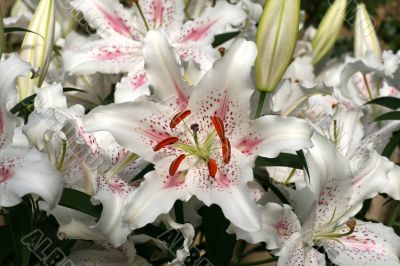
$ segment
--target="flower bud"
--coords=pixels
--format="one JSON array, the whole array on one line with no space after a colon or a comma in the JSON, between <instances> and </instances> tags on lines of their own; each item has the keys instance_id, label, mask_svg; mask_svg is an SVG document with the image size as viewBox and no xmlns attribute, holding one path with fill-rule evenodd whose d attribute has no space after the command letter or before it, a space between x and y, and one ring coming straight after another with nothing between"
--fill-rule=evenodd
<instances>
[{"instance_id":1,"label":"flower bud","mask_svg":"<svg viewBox=\"0 0 400 266\"><path fill-rule=\"evenodd\" d=\"M21 47L20 58L31 64L34 68L38 68L40 73L39 73L38 77L33 78L29 76L19 78L18 82L20 101L34 93L34 87L40 87L45 77L52 53L54 37L55 20L54 9L54 0L40 0L29 26L27 29L35 33L27 32L26 34Z\"/></svg>"},{"instance_id":2,"label":"flower bud","mask_svg":"<svg viewBox=\"0 0 400 266\"><path fill-rule=\"evenodd\" d=\"M314 54L313 55L313 63L314 65L320 62L333 48L335 43L338 38L341 31L346 13L347 0L336 0L331 6L323 18L318 28L316 35L313 40L312 45Z\"/></svg>"},{"instance_id":3,"label":"flower bud","mask_svg":"<svg viewBox=\"0 0 400 266\"><path fill-rule=\"evenodd\" d=\"M373 23L364 4L359 4L357 7L357 11L355 29L355 43L354 52L356 58L362 58L366 56L367 52L371 52L378 58L376 59L381 59L381 49L378 38L375 31Z\"/></svg>"},{"instance_id":4,"label":"flower bud","mask_svg":"<svg viewBox=\"0 0 400 266\"><path fill-rule=\"evenodd\" d=\"M295 49L298 37L300 17L300 0L283 0L277 1L273 0L269 0L266 4L263 11L256 36L256 42L258 50L258 54L256 62L256 88L262 92L272 92L277 87L292 59Z\"/></svg>"}]
</instances>

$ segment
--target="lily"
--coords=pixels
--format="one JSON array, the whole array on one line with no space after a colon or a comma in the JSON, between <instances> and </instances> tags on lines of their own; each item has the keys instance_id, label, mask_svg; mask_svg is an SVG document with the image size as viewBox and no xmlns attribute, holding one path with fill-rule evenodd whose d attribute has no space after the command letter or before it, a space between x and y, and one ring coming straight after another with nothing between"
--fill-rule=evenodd
<instances>
[{"instance_id":1,"label":"lily","mask_svg":"<svg viewBox=\"0 0 400 266\"><path fill-rule=\"evenodd\" d=\"M337 265L399 265L398 257L400 253L400 239L391 228L381 224L365 222L350 218L357 212L351 204L351 200L353 192L351 184L353 176L347 160L337 152L334 143L316 132L312 139L315 146L308 151L306 158L310 174L306 178L307 188L292 192L292 198L295 203L294 212L289 205L282 206L275 203L267 203L263 208L263 215L262 228L259 232L251 233L231 227L229 231L235 231L239 237L253 243L263 241L267 242L267 248L272 250L279 257L278 266L291 265L328 265L324 255L316 247L323 247L329 259Z\"/></svg>"},{"instance_id":2,"label":"lily","mask_svg":"<svg viewBox=\"0 0 400 266\"><path fill-rule=\"evenodd\" d=\"M30 146L22 133L20 128L22 121L9 112L8 107L17 101L18 95L16 84L16 79L20 76L27 74L32 70L31 66L24 62L15 55L13 55L8 59L0 63L0 71L2 74L0 78L0 161L0 207L11 207L21 202L23 196L30 194L41 197L46 203L46 208L50 209L55 207L62 194L63 183L59 172L53 168L48 158L36 149Z\"/></svg>"},{"instance_id":3,"label":"lily","mask_svg":"<svg viewBox=\"0 0 400 266\"><path fill-rule=\"evenodd\" d=\"M129 73L116 87L116 102L131 101L142 95L150 94L147 85L147 77L144 71L143 51L143 41L149 30L160 30L164 31L170 43L178 52L180 58L184 61L192 60L201 66L203 70L208 70L219 55L211 46L215 35L223 32L232 25L236 26L242 24L246 18L246 14L239 5L232 5L219 0L214 7L207 7L200 17L185 22L184 5L182 0L167 1L159 0L133 1L137 3L138 11L133 14L117 2L108 0L75 0L70 3L76 10L82 12L91 27L95 29L99 38L92 40L71 37L67 44L63 57L66 68L70 73L91 74L96 72L107 73Z\"/></svg>"},{"instance_id":4,"label":"lily","mask_svg":"<svg viewBox=\"0 0 400 266\"><path fill-rule=\"evenodd\" d=\"M188 88L181 76L180 66L175 53L169 45L167 40L161 33L153 31L146 35L144 50L146 70L150 83L155 89L154 97L159 103L147 101L132 103L114 104L94 109L86 118L85 127L90 131L109 131L121 145L142 158L154 164L156 170L147 174L143 183L132 195L125 217L132 228L137 228L153 221L159 214L168 212L177 199L188 201L194 195L207 205L219 204L227 218L240 227L255 231L259 227L260 219L258 210L247 183L253 180L252 168L257 155L269 157L277 156L282 151L295 151L311 145L310 138L312 131L307 122L294 118L283 118L276 116L265 116L256 120L249 120L251 108L250 99L254 91L251 84L250 71L255 59L257 51L253 42L238 39L221 60L216 62L212 68L193 90Z\"/></svg>"}]
</instances>

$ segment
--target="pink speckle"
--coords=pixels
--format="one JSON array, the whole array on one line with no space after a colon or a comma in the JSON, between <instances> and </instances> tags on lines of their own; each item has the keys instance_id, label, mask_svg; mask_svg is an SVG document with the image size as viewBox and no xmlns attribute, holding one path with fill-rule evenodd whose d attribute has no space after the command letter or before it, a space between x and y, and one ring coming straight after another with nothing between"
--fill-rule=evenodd
<instances>
[{"instance_id":1,"label":"pink speckle","mask_svg":"<svg viewBox=\"0 0 400 266\"><path fill-rule=\"evenodd\" d=\"M205 37L208 33L210 29L218 20L213 20L215 21L210 21L196 28L193 28L182 40L182 42L193 41L197 41Z\"/></svg>"},{"instance_id":2,"label":"pink speckle","mask_svg":"<svg viewBox=\"0 0 400 266\"><path fill-rule=\"evenodd\" d=\"M13 174L10 169L3 167L1 167L0 170L0 183L3 183L10 179L13 175Z\"/></svg>"},{"instance_id":3,"label":"pink speckle","mask_svg":"<svg viewBox=\"0 0 400 266\"><path fill-rule=\"evenodd\" d=\"M252 153L256 150L260 143L262 143L262 139L254 137L249 137L251 138L247 138L243 139L237 147L240 150L245 154L254 154Z\"/></svg>"},{"instance_id":4,"label":"pink speckle","mask_svg":"<svg viewBox=\"0 0 400 266\"><path fill-rule=\"evenodd\" d=\"M177 95L178 98L177 101L178 106L181 106L183 110L187 105L188 103L188 98L183 91L183 89L174 81L173 80L175 88Z\"/></svg>"},{"instance_id":5,"label":"pink speckle","mask_svg":"<svg viewBox=\"0 0 400 266\"><path fill-rule=\"evenodd\" d=\"M185 183L185 174L181 172L177 172L176 174L172 176L168 176L166 181L165 184L165 188L168 188L179 187L183 184Z\"/></svg>"}]
</instances>

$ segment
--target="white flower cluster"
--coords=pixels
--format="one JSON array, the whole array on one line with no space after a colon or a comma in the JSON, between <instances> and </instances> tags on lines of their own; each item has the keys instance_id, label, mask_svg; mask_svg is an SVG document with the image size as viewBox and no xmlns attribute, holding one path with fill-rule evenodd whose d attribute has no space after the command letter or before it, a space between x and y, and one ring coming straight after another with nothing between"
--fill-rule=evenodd
<instances>
[{"instance_id":1,"label":"white flower cluster","mask_svg":"<svg viewBox=\"0 0 400 266\"><path fill-rule=\"evenodd\" d=\"M136 233L149 224L161 224L182 234L184 238L182 246L173 252L172 265L191 265L188 260L202 221L197 211L204 206L218 205L230 224L226 232L250 243L264 243L279 265L400 265L400 239L391 227L398 226L398 210L394 214L390 226L369 221L359 214L366 202L380 193L397 202L400 198L400 168L390 157L397 152L400 135L400 52L382 51L364 5L358 5L355 53L329 59L330 46L344 19L342 13L347 1L337 0L318 29L304 28L298 0L268 0L265 6L250 0L226 1L141 0L137 1L96 0L16 1L2 29L20 27L28 29L20 50L13 53L3 52L0 64L0 215L6 217L9 209L29 199L38 205L34 212L45 212L57 220L59 238L79 240L71 252L58 265L151 265L135 251L135 245L153 239L162 251L167 248L154 236ZM98 218L79 208L64 194L71 191L87 195L93 208L101 206ZM2 36L0 47L7 46ZM93 241L83 246L83 240Z\"/></svg>"}]
</instances>

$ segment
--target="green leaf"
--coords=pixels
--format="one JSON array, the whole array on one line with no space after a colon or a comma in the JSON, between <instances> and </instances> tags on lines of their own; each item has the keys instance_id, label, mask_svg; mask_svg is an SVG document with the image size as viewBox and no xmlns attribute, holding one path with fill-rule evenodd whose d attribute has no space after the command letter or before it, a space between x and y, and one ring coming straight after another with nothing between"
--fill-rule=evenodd
<instances>
[{"instance_id":1,"label":"green leaf","mask_svg":"<svg viewBox=\"0 0 400 266\"><path fill-rule=\"evenodd\" d=\"M30 106L32 106L34 102L35 97L36 99L36 94L34 94L30 96L21 101L10 110L11 113L13 114L17 114L26 109Z\"/></svg>"},{"instance_id":2,"label":"green leaf","mask_svg":"<svg viewBox=\"0 0 400 266\"><path fill-rule=\"evenodd\" d=\"M235 244L235 235L225 233L230 223L224 216L220 207L216 205L212 205L209 207L203 207L198 211L203 220L203 228L205 236L206 241L207 253L207 258L216 266L223 266L227 265L230 260L232 256L232 252Z\"/></svg>"},{"instance_id":3,"label":"green leaf","mask_svg":"<svg viewBox=\"0 0 400 266\"><path fill-rule=\"evenodd\" d=\"M396 120L400 120L400 111L392 111L394 112L389 112L382 115L374 119L376 120L373 121L379 121Z\"/></svg>"},{"instance_id":4,"label":"green leaf","mask_svg":"<svg viewBox=\"0 0 400 266\"><path fill-rule=\"evenodd\" d=\"M303 159L297 155L285 153L281 153L278 157L274 158L269 158L259 157L256 159L255 166L260 167L273 167L271 166L288 167L298 169L302 169L304 168Z\"/></svg>"},{"instance_id":5,"label":"green leaf","mask_svg":"<svg viewBox=\"0 0 400 266\"><path fill-rule=\"evenodd\" d=\"M31 254L31 251L21 241L22 238L29 234L32 230L32 208L28 200L24 200L19 204L13 207L9 208L5 208L5 220L10 230L13 249L16 257L16 266L28 266Z\"/></svg>"},{"instance_id":6,"label":"green leaf","mask_svg":"<svg viewBox=\"0 0 400 266\"><path fill-rule=\"evenodd\" d=\"M380 97L366 103L365 105L370 104L374 104L383 106L389 108L393 110L400 108L400 98L392 97Z\"/></svg>"},{"instance_id":7,"label":"green leaf","mask_svg":"<svg viewBox=\"0 0 400 266\"><path fill-rule=\"evenodd\" d=\"M382 153L382 155L386 157L386 158L390 158L396 148L396 147L400 145L400 131L398 131L394 133L392 137L388 143L385 147Z\"/></svg>"},{"instance_id":8,"label":"green leaf","mask_svg":"<svg viewBox=\"0 0 400 266\"><path fill-rule=\"evenodd\" d=\"M87 214L91 216L96 218L100 218L102 210L102 206L100 205L92 205L91 200L91 196L87 194L80 191L67 188L63 189L63 194L60 200L59 205L79 211Z\"/></svg>"},{"instance_id":9,"label":"green leaf","mask_svg":"<svg viewBox=\"0 0 400 266\"><path fill-rule=\"evenodd\" d=\"M215 35L214 42L212 44L213 48L214 48L234 38L239 35L240 32L238 31L234 31L236 32L229 32L217 35Z\"/></svg>"},{"instance_id":10,"label":"green leaf","mask_svg":"<svg viewBox=\"0 0 400 266\"><path fill-rule=\"evenodd\" d=\"M12 251L13 250L12 245L6 244L4 243L12 243L12 238L10 230L8 226L1 226L0 229L0 237L2 245L1 243L0 247L0 262L2 262Z\"/></svg>"},{"instance_id":11,"label":"green leaf","mask_svg":"<svg viewBox=\"0 0 400 266\"><path fill-rule=\"evenodd\" d=\"M20 113L20 112L28 109L29 113L30 113L29 107L32 106L33 106L34 102L35 99L37 94L34 94L30 96L21 101L10 110L10 111L12 114L16 114ZM63 92L70 92L74 91L86 93L86 91L74 88L66 87L67 88L63 88Z\"/></svg>"},{"instance_id":12,"label":"green leaf","mask_svg":"<svg viewBox=\"0 0 400 266\"><path fill-rule=\"evenodd\" d=\"M11 33L20 32L31 33L35 34L39 36L43 39L44 39L44 37L38 33L35 32L30 30L18 27L7 27L5 28L4 29L4 33Z\"/></svg>"}]
</instances>

